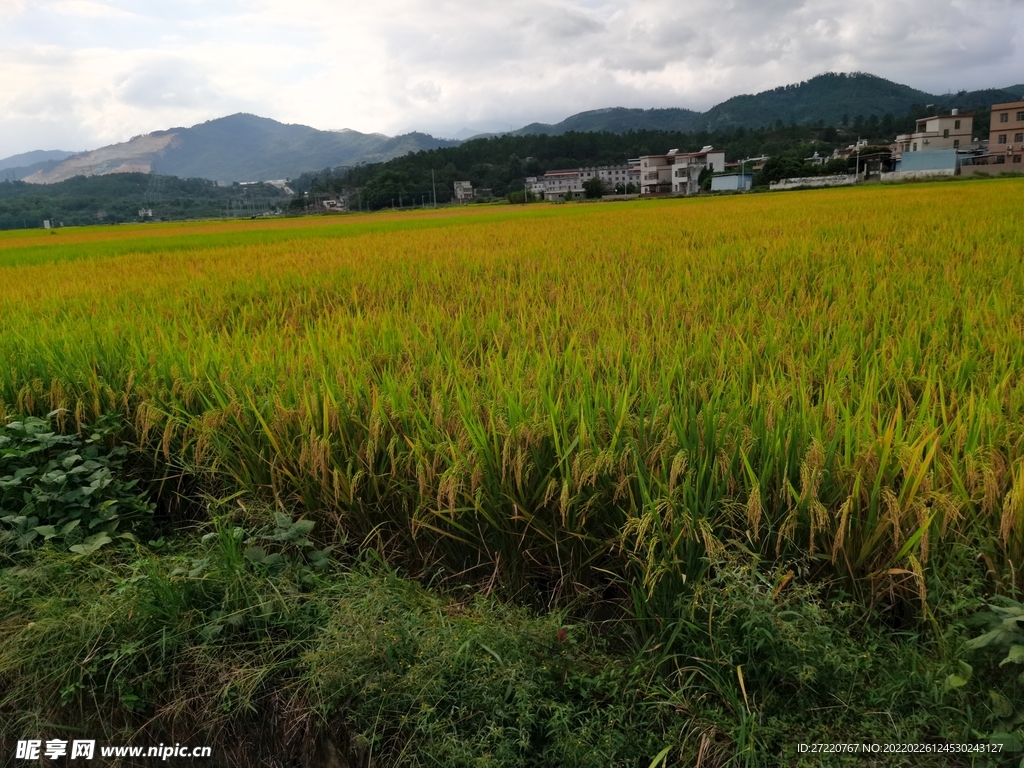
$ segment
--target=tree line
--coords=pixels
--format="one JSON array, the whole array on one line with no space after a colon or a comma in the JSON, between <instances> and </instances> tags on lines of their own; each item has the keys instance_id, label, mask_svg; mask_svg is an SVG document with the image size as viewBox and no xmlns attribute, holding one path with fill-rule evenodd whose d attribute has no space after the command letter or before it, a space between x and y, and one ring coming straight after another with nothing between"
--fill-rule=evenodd
<instances>
[{"instance_id":1,"label":"tree line","mask_svg":"<svg viewBox=\"0 0 1024 768\"><path fill-rule=\"evenodd\" d=\"M53 226L74 226L156 220L170 221L204 218L250 216L286 206L289 197L269 184L220 186L207 179L187 179L138 173L128 173L74 178L54 184L30 184L20 181L0 181L0 230L42 227L44 219L51 221ZM153 215L140 217L140 208Z\"/></svg>"},{"instance_id":2,"label":"tree line","mask_svg":"<svg viewBox=\"0 0 1024 768\"><path fill-rule=\"evenodd\" d=\"M826 125L824 121L801 125L777 121L773 126L684 132L641 130L622 133L600 132L569 132L558 135L500 135L469 140L456 147L419 151L385 162L307 173L289 182L300 194L327 193L348 195L350 209L370 210L414 206L435 200L440 204L452 202L454 181L469 180L476 189L490 189L493 196L522 198L525 178L561 168L625 164L628 159L675 149L693 152L708 144L725 151L730 161L767 155L773 159L754 177L756 186L787 176L843 172L852 161L839 160L820 165L803 162L815 152L824 157L863 138L873 145L888 145L898 133L913 131L916 120L931 113L927 105L915 105L905 116L844 116L838 126ZM975 116L976 133L981 116Z\"/></svg>"}]
</instances>

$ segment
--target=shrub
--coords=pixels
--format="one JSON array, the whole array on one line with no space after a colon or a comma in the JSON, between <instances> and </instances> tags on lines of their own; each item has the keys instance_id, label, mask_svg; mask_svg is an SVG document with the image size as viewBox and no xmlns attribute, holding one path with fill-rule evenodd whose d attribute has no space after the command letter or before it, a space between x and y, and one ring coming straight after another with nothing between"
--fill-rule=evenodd
<instances>
[{"instance_id":1,"label":"shrub","mask_svg":"<svg viewBox=\"0 0 1024 768\"><path fill-rule=\"evenodd\" d=\"M117 538L131 538L132 534L119 528L133 525L152 514L153 506L136 487L137 480L126 480L124 474L125 447L108 447L117 423L110 417L100 418L86 434L58 434L50 422L56 411L45 419L30 417L11 421L0 428L0 547L19 550L40 542L51 541L79 554L88 554Z\"/></svg>"}]
</instances>

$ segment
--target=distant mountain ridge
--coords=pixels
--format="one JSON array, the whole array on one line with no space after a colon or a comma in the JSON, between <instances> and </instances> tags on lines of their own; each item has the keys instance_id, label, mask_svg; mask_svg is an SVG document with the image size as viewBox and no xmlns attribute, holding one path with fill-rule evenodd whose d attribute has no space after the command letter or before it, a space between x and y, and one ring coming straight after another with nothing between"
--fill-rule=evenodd
<instances>
[{"instance_id":1,"label":"distant mountain ridge","mask_svg":"<svg viewBox=\"0 0 1024 768\"><path fill-rule=\"evenodd\" d=\"M581 112L555 124L532 123L511 133L515 135L560 134L572 131L586 132L605 131L624 133L630 130L658 130L687 132L708 131L740 127L755 128L778 122L804 124L822 121L827 125L839 125L844 117L852 121L857 116L882 118L887 113L903 116L915 105L935 104L936 110L989 108L990 104L1024 98L1024 85L942 95L931 94L866 73L826 73L797 84L783 86L756 94L735 96L702 113L685 109L632 109L619 107Z\"/></svg>"},{"instance_id":2,"label":"distant mountain ridge","mask_svg":"<svg viewBox=\"0 0 1024 768\"><path fill-rule=\"evenodd\" d=\"M77 153L72 151L58 150L37 150L15 155L0 160L0 171L16 168L40 164L53 161L61 161Z\"/></svg>"},{"instance_id":3,"label":"distant mountain ridge","mask_svg":"<svg viewBox=\"0 0 1024 768\"><path fill-rule=\"evenodd\" d=\"M324 131L301 125L287 124L241 112L187 128L171 128L84 153L35 151L0 160L0 179L11 178L39 184L54 183L75 177L125 172L153 173L226 182L294 178L305 172L384 161L415 151L457 146L462 141L441 139L418 132L393 137L347 130ZM866 73L825 73L806 81L753 94L734 96L703 113L685 108L636 109L615 107L577 113L556 124L533 123L509 133L516 135L562 134L572 131L625 133L634 129L691 133L744 127L755 128L782 123L840 125L844 119L906 115L913 105L934 105L935 110L988 108L992 103L1024 99L1024 84L937 96Z\"/></svg>"},{"instance_id":4,"label":"distant mountain ridge","mask_svg":"<svg viewBox=\"0 0 1024 768\"><path fill-rule=\"evenodd\" d=\"M55 164L51 161L20 178L29 183L44 184L60 182L74 177L137 172L206 179L224 182L281 179L324 168L388 160L411 151L453 146L459 143L417 133L394 137L350 131L324 131L301 125L287 124L249 114L239 113L186 128L174 128L135 137L129 141L70 156Z\"/></svg>"},{"instance_id":5,"label":"distant mountain ridge","mask_svg":"<svg viewBox=\"0 0 1024 768\"><path fill-rule=\"evenodd\" d=\"M11 156L0 160L0 180L12 179L19 180L38 171L50 169L69 157L74 156L76 152L61 150L36 150Z\"/></svg>"}]
</instances>

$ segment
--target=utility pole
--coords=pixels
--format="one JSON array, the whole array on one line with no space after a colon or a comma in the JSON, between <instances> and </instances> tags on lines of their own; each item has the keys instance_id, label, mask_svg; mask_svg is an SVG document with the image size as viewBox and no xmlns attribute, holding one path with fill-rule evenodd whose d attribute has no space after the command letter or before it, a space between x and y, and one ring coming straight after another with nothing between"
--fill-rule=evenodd
<instances>
[{"instance_id":1,"label":"utility pole","mask_svg":"<svg viewBox=\"0 0 1024 768\"><path fill-rule=\"evenodd\" d=\"M434 179L434 172L433 168L431 172L432 176L432 182L433 202L433 206L436 210L437 205L436 198L436 187Z\"/></svg>"}]
</instances>

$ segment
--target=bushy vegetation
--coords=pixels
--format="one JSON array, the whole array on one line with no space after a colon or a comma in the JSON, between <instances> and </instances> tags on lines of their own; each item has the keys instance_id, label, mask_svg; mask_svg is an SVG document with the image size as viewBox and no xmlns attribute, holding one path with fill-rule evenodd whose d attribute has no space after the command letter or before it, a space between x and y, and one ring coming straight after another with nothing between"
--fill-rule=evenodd
<instances>
[{"instance_id":1,"label":"bushy vegetation","mask_svg":"<svg viewBox=\"0 0 1024 768\"><path fill-rule=\"evenodd\" d=\"M54 542L18 554L3 576L0 667L8 718L61 722L59 698L112 728L253 729L284 742L320 727L368 740L386 764L544 763L646 765L660 752L683 764L800 764L800 741L972 741L1015 728L1021 682L998 666L1017 640L991 659L963 644L981 631L964 626L992 595L1018 592L1024 531L1021 485L1024 346L1020 339L1024 237L1012 214L1020 179L602 205L531 206L256 224L244 233L197 226L116 245L88 230L0 251L3 272L0 403L9 420L64 409L69 434L110 413L123 420L122 438L147 459L166 532L163 546L117 542L92 554L58 553ZM230 516L212 500L213 527L188 538L174 510L181 495L246 505ZM363 571L367 552L449 597L395 584L382 564ZM470 627L454 618L491 627L464 649ZM138 669L115 654L139 642ZM572 735L605 745L570 753ZM68 663L43 667L35 648ZM40 633L64 620L51 648ZM549 680L551 652L565 665ZM490 594L478 605L463 590Z\"/></svg>"},{"instance_id":2,"label":"bushy vegetation","mask_svg":"<svg viewBox=\"0 0 1024 768\"><path fill-rule=\"evenodd\" d=\"M0 230L42 227L44 219L51 221L53 227L148 221L152 219L169 221L230 216L250 216L287 203L288 197L270 185L222 186L205 179L182 179L170 176L152 176L141 172L88 177L76 177L56 184L30 184L20 181L0 181ZM139 209L149 210L153 214L140 220Z\"/></svg>"},{"instance_id":3,"label":"bushy vegetation","mask_svg":"<svg viewBox=\"0 0 1024 768\"><path fill-rule=\"evenodd\" d=\"M232 513L221 505L213 509L213 522L188 537L109 548L77 562L48 547L25 552L0 577L0 749L9 755L15 735L46 735L72 727L106 743L177 743L215 745L213 765L263 766L272 754L279 765L518 766L778 765L820 765L820 757L799 754L797 743L845 741L974 742L983 728L994 728L1016 689L979 664L979 678L959 687L945 682L965 664L949 630L929 640L863 623L863 608L760 567L745 556L714 562L714 576L690 597L681 597L671 630L686 651L670 653L660 643L623 651L621 634L577 618L579 607L538 615L465 589L440 597L383 566L372 551L350 556L346 547L311 559L309 522L277 516L272 526L244 527L259 509ZM950 757L886 755L877 765L950 765ZM977 597L939 614L947 622ZM861 764L855 756L835 757L831 764Z\"/></svg>"},{"instance_id":4,"label":"bushy vegetation","mask_svg":"<svg viewBox=\"0 0 1024 768\"><path fill-rule=\"evenodd\" d=\"M51 541L65 545L73 552L87 554L113 541L115 537L135 539L133 533L118 528L125 524L131 525L143 519L152 511L152 507L135 487L138 480L125 481L123 477L125 446L108 447L103 443L112 437L116 426L104 417L85 434L58 435L50 420L30 417L0 426L0 548L23 549L36 542ZM64 415L54 412L50 417Z\"/></svg>"}]
</instances>

